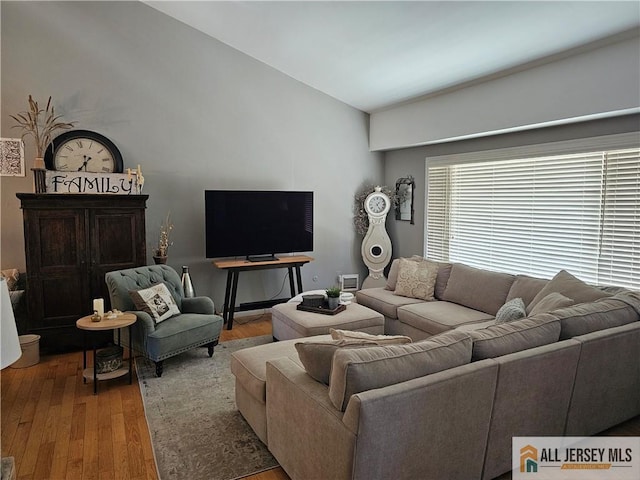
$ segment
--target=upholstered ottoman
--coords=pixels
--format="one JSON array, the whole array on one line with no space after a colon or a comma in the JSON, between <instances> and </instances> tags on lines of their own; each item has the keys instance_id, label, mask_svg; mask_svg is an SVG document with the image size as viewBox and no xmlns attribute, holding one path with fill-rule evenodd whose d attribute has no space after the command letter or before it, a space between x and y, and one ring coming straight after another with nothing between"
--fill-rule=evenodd
<instances>
[{"instance_id":1,"label":"upholstered ottoman","mask_svg":"<svg viewBox=\"0 0 640 480\"><path fill-rule=\"evenodd\" d=\"M328 334L330 328L364 332L372 334L384 334L384 316L377 312L364 306L354 303L349 304L344 311L334 315L329 315L297 310L297 302L287 302L275 306L271 308L273 337L279 341Z\"/></svg>"},{"instance_id":2,"label":"upholstered ottoman","mask_svg":"<svg viewBox=\"0 0 640 480\"><path fill-rule=\"evenodd\" d=\"M230 368L235 377L235 395L237 408L263 443L267 445L266 398L266 362L272 360L283 357L287 357L302 366L294 345L303 341L331 340L331 335L323 335L318 337L277 342L244 349L232 353Z\"/></svg>"}]
</instances>

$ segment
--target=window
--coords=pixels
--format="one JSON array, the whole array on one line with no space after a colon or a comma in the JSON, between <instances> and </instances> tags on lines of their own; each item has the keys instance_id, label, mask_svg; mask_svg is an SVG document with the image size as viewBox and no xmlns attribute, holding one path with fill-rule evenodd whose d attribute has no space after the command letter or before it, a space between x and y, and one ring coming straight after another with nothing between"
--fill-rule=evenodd
<instances>
[{"instance_id":1,"label":"window","mask_svg":"<svg viewBox=\"0 0 640 480\"><path fill-rule=\"evenodd\" d=\"M427 181L428 185L425 253L432 259L465 263L477 267L550 278L562 268L590 283L615 285L640 288L640 150L637 146L638 135L620 135L607 143L622 144L626 148L596 148L588 142L566 142L544 146L462 155L427 160ZM628 148L629 140L637 145Z\"/></svg>"}]
</instances>

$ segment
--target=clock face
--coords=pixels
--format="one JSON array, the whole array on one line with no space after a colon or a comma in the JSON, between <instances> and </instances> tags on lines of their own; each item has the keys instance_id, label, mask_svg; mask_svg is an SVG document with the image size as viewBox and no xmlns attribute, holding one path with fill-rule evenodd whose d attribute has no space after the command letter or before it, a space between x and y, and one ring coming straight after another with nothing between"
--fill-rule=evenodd
<instances>
[{"instance_id":1,"label":"clock face","mask_svg":"<svg viewBox=\"0 0 640 480\"><path fill-rule=\"evenodd\" d=\"M387 207L387 201L384 197L377 195L373 195L369 197L367 204L369 211L374 214L380 214L384 212Z\"/></svg>"},{"instance_id":2,"label":"clock face","mask_svg":"<svg viewBox=\"0 0 640 480\"><path fill-rule=\"evenodd\" d=\"M106 146L93 139L80 137L62 143L57 149L54 155L54 165L56 170L61 171L79 171L101 173L112 173L115 169L115 164L113 156Z\"/></svg>"},{"instance_id":3,"label":"clock face","mask_svg":"<svg viewBox=\"0 0 640 480\"><path fill-rule=\"evenodd\" d=\"M123 171L122 158L118 149L110 140L98 133L84 130L77 130L63 133L52 141L45 153L45 163L48 169L69 172L118 173Z\"/></svg>"}]
</instances>

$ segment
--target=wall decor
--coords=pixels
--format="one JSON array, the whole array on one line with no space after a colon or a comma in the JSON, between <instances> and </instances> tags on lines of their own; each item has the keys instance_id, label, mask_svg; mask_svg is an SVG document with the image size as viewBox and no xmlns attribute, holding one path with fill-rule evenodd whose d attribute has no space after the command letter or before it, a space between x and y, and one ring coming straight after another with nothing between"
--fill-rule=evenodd
<instances>
[{"instance_id":1,"label":"wall decor","mask_svg":"<svg viewBox=\"0 0 640 480\"><path fill-rule=\"evenodd\" d=\"M137 180L143 178L141 174L127 173L102 173L102 174L86 172L63 172L48 170L46 172L46 193L57 194L55 193L102 194L133 195L137 195L141 194L142 186Z\"/></svg>"},{"instance_id":2,"label":"wall decor","mask_svg":"<svg viewBox=\"0 0 640 480\"><path fill-rule=\"evenodd\" d=\"M46 169L71 172L118 173L123 173L123 163L122 156L118 148L110 139L99 133L87 130L71 130L56 137L48 146L44 154Z\"/></svg>"},{"instance_id":3,"label":"wall decor","mask_svg":"<svg viewBox=\"0 0 640 480\"><path fill-rule=\"evenodd\" d=\"M414 225L414 197L415 183L414 179L410 174L407 177L399 178L396 183L396 195L397 199L396 208L396 220L407 221Z\"/></svg>"},{"instance_id":4,"label":"wall decor","mask_svg":"<svg viewBox=\"0 0 640 480\"><path fill-rule=\"evenodd\" d=\"M24 145L22 139L18 138L0 138L0 176L25 176L24 153Z\"/></svg>"}]
</instances>

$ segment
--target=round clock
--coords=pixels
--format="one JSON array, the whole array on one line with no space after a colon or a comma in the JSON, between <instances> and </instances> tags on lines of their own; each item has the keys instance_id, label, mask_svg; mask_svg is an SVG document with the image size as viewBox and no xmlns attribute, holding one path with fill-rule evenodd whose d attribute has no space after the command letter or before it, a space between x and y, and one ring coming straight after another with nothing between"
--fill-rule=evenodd
<instances>
[{"instance_id":1,"label":"round clock","mask_svg":"<svg viewBox=\"0 0 640 480\"><path fill-rule=\"evenodd\" d=\"M365 209L369 215L379 216L387 214L390 208L390 203L389 198L385 194L380 191L376 190L367 197L365 201Z\"/></svg>"},{"instance_id":2,"label":"round clock","mask_svg":"<svg viewBox=\"0 0 640 480\"><path fill-rule=\"evenodd\" d=\"M123 163L121 154L115 144L101 134L86 130L73 130L61 134L52 141L47 148L44 158L47 169L61 171L72 172L123 173Z\"/></svg>"}]
</instances>

